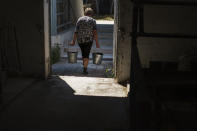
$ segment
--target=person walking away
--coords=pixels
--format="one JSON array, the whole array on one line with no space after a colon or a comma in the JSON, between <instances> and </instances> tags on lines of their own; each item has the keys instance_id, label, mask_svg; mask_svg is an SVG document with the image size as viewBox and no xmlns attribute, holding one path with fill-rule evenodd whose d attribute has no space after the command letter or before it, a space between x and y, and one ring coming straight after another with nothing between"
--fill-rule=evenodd
<instances>
[{"instance_id":1,"label":"person walking away","mask_svg":"<svg viewBox=\"0 0 197 131\"><path fill-rule=\"evenodd\" d=\"M72 39L71 45L74 46L76 41L77 39L77 41L82 53L83 63L83 74L87 75L88 74L87 69L89 61L89 56L92 45L94 40L95 40L96 44L96 48L100 48L100 46L98 40L98 36L96 24L96 20L92 18L93 12L94 11L90 8L86 8L84 14L85 12L85 16L80 17L76 23L75 32L73 36L73 41Z\"/></svg>"}]
</instances>

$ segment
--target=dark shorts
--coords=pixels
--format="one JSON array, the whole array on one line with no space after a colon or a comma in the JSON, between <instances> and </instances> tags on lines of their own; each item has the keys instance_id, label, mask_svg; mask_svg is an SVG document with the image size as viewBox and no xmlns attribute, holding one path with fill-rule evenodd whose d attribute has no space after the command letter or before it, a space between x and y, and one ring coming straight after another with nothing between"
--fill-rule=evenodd
<instances>
[{"instance_id":1,"label":"dark shorts","mask_svg":"<svg viewBox=\"0 0 197 131\"><path fill-rule=\"evenodd\" d=\"M85 58L89 58L89 56L92 45L93 42L89 42L87 43L79 43L79 47L80 47L82 53L82 57Z\"/></svg>"}]
</instances>

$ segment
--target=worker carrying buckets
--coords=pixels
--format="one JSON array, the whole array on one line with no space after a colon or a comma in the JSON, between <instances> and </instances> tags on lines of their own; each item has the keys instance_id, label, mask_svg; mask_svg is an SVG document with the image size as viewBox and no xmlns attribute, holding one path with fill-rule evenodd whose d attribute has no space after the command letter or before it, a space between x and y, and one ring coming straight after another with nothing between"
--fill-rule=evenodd
<instances>
[{"instance_id":1,"label":"worker carrying buckets","mask_svg":"<svg viewBox=\"0 0 197 131\"><path fill-rule=\"evenodd\" d=\"M98 37L97 33L96 20L91 17L93 14L93 10L90 8L86 8L84 14L85 12L85 16L80 17L77 22L76 24L75 31L74 33L72 43L71 41L70 45L74 46L76 41L76 39L81 50L83 59L83 72L84 74L88 74L87 69L89 61L89 56L92 45L94 40L95 40L96 44L96 48L100 48L100 46L98 42ZM92 56L94 57L92 58L96 57L98 58L94 60L96 60L103 58L97 56L102 56L102 54L97 54ZM98 64L102 62L98 61L99 62ZM96 64L96 61L95 62Z\"/></svg>"}]
</instances>

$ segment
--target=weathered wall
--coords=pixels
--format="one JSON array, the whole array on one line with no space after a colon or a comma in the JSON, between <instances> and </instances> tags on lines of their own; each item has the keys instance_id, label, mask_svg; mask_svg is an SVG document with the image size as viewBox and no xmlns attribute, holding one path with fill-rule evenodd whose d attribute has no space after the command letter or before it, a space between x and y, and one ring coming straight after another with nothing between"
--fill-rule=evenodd
<instances>
[{"instance_id":1,"label":"weathered wall","mask_svg":"<svg viewBox=\"0 0 197 131\"><path fill-rule=\"evenodd\" d=\"M116 76L117 81L120 82L128 80L130 76L130 51L131 51L130 47L131 43L131 39L129 35L129 32L131 32L131 28L132 18L131 20L132 12L132 5L130 1L131 0L127 0L121 1L122 0L117 0L118 12L116 11L117 7L115 7L115 14L119 15L118 16L118 19L116 15L116 17L114 29L114 37L118 37L116 38L114 38L114 47L116 48L114 51L115 54L114 57L115 64Z\"/></svg>"},{"instance_id":2,"label":"weathered wall","mask_svg":"<svg viewBox=\"0 0 197 131\"><path fill-rule=\"evenodd\" d=\"M2 1L0 5L0 27L4 27L9 23L15 26L16 27L16 31L19 47L20 57L22 65L22 73L26 75L41 76L45 75L44 74L44 24L43 1L41 0L37 1L33 0L19 0L15 1L11 1L13 2L11 3L8 1ZM12 45L14 46L6 49L13 50L13 54L15 53L13 48L16 46ZM11 39L15 40L14 35L9 35L10 39ZM18 64L16 63L11 63L14 64ZM14 62L14 57L13 60Z\"/></svg>"},{"instance_id":3,"label":"weathered wall","mask_svg":"<svg viewBox=\"0 0 197 131\"><path fill-rule=\"evenodd\" d=\"M52 47L56 45L57 44L63 45L66 41L71 41L72 40L74 31L74 27L67 29L64 33L56 34L58 35L51 36L51 41L52 39L51 44Z\"/></svg>"},{"instance_id":4,"label":"weathered wall","mask_svg":"<svg viewBox=\"0 0 197 131\"><path fill-rule=\"evenodd\" d=\"M68 46L68 42L69 44L72 40L74 32L74 27L72 27L68 29L63 33L57 34L58 35L51 36L51 47L53 47L57 45L58 44L60 46L61 50L61 56L64 57L64 47L67 47Z\"/></svg>"}]
</instances>

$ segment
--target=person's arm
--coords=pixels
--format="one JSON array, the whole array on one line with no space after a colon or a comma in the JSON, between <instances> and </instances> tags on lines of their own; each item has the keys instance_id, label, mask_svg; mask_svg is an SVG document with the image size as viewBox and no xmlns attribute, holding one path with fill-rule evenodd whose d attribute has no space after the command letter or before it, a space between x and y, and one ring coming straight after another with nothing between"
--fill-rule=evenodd
<instances>
[{"instance_id":1,"label":"person's arm","mask_svg":"<svg viewBox=\"0 0 197 131\"><path fill-rule=\"evenodd\" d=\"M71 45L74 46L77 38L77 32L75 32L73 36L73 41L72 39Z\"/></svg>"},{"instance_id":2,"label":"person's arm","mask_svg":"<svg viewBox=\"0 0 197 131\"><path fill-rule=\"evenodd\" d=\"M93 31L94 37L94 39L96 43L96 48L100 48L100 46L98 40L98 35L97 30L95 30Z\"/></svg>"}]
</instances>

